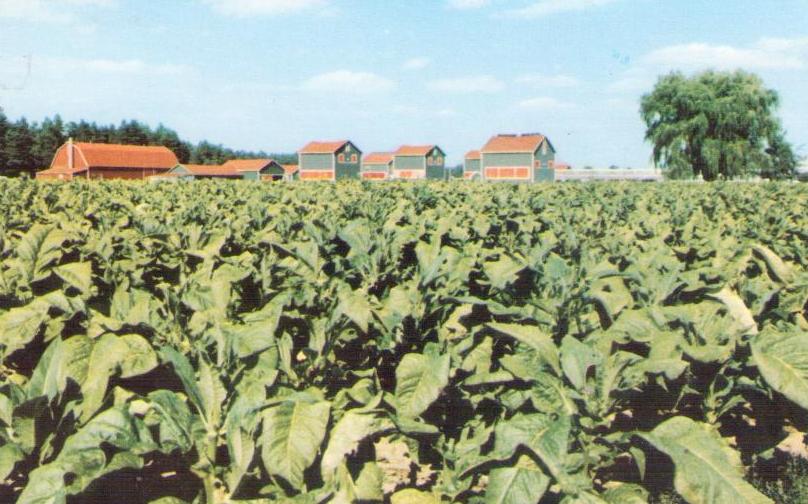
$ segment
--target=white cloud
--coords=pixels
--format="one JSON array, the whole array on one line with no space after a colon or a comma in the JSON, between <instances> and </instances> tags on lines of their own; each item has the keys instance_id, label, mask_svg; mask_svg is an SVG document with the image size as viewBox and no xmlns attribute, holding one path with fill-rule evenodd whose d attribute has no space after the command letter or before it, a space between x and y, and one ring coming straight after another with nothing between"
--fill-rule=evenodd
<instances>
[{"instance_id":1,"label":"white cloud","mask_svg":"<svg viewBox=\"0 0 808 504\"><path fill-rule=\"evenodd\" d=\"M126 60L111 60L97 59L95 60L88 60L81 63L80 68L101 73L134 74L175 75L184 74L188 69L186 65L165 64L149 64L141 60L136 59Z\"/></svg>"},{"instance_id":2,"label":"white cloud","mask_svg":"<svg viewBox=\"0 0 808 504\"><path fill-rule=\"evenodd\" d=\"M573 104L550 97L534 97L536 98L527 99L520 102L519 105L522 108L528 109L549 111L552 110L558 111L559 110L567 110L575 107Z\"/></svg>"},{"instance_id":3,"label":"white cloud","mask_svg":"<svg viewBox=\"0 0 808 504\"><path fill-rule=\"evenodd\" d=\"M522 76L516 79L517 83L539 87L568 88L579 86L580 82L577 78L567 75L562 74L556 75L531 74Z\"/></svg>"},{"instance_id":4,"label":"white cloud","mask_svg":"<svg viewBox=\"0 0 808 504\"><path fill-rule=\"evenodd\" d=\"M495 77L488 75L482 75L478 76L472 76L457 78L452 78L436 80L429 83L428 86L431 90L452 93L466 94L467 93L495 93L505 89L505 83Z\"/></svg>"},{"instance_id":5,"label":"white cloud","mask_svg":"<svg viewBox=\"0 0 808 504\"><path fill-rule=\"evenodd\" d=\"M0 0L0 18L8 18L36 22L59 23L67 23L75 21L77 10L86 7L110 7L115 5L115 0Z\"/></svg>"},{"instance_id":6,"label":"white cloud","mask_svg":"<svg viewBox=\"0 0 808 504\"><path fill-rule=\"evenodd\" d=\"M443 118L454 117L458 115L457 110L450 108L446 108L435 110L431 108L424 108L412 105L400 104L399 105L395 105L390 108L391 112L398 115L406 117L432 117Z\"/></svg>"},{"instance_id":7,"label":"white cloud","mask_svg":"<svg viewBox=\"0 0 808 504\"><path fill-rule=\"evenodd\" d=\"M64 74L79 69L83 72L112 75L168 76L185 74L190 71L191 67L184 65L161 63L151 63L138 59L115 60L107 59L84 59L62 58L33 59L33 72L36 76L41 71L47 73Z\"/></svg>"},{"instance_id":8,"label":"white cloud","mask_svg":"<svg viewBox=\"0 0 808 504\"><path fill-rule=\"evenodd\" d=\"M402 66L403 69L408 70L420 70L425 68L431 64L431 60L427 58L420 57L418 58L413 58L406 61Z\"/></svg>"},{"instance_id":9,"label":"white cloud","mask_svg":"<svg viewBox=\"0 0 808 504\"><path fill-rule=\"evenodd\" d=\"M376 74L368 72L355 72L347 70L339 70L332 72L326 73L319 75L313 77L303 83L303 89L310 91L349 94L367 94L387 92L395 88L396 84L391 80Z\"/></svg>"},{"instance_id":10,"label":"white cloud","mask_svg":"<svg viewBox=\"0 0 808 504\"><path fill-rule=\"evenodd\" d=\"M808 37L796 37L794 38L764 38L750 45L744 47L696 42L692 43L673 45L656 49L641 57L636 64L630 67L617 78L609 87L610 91L618 93L636 93L650 91L659 76L675 70L693 72L709 69L726 70L740 69L750 71L798 71L808 68Z\"/></svg>"},{"instance_id":11,"label":"white cloud","mask_svg":"<svg viewBox=\"0 0 808 504\"><path fill-rule=\"evenodd\" d=\"M510 9L505 12L505 16L511 18L534 19L561 13L568 12L582 11L614 3L620 0L540 0L524 7L518 8Z\"/></svg>"},{"instance_id":12,"label":"white cloud","mask_svg":"<svg viewBox=\"0 0 808 504\"><path fill-rule=\"evenodd\" d=\"M764 49L759 46L748 48L742 48L725 45L713 45L701 43L692 43L688 44L670 46L653 51L643 58L643 62L655 66L671 67L685 70L706 68L731 69L741 68L749 70L770 69L782 70L787 69L800 69L804 67L805 63L801 57L786 50L778 50ZM783 44L782 40L777 44Z\"/></svg>"},{"instance_id":13,"label":"white cloud","mask_svg":"<svg viewBox=\"0 0 808 504\"><path fill-rule=\"evenodd\" d=\"M448 0L448 6L453 9L461 10L478 9L486 6L490 4L492 0Z\"/></svg>"},{"instance_id":14,"label":"white cloud","mask_svg":"<svg viewBox=\"0 0 808 504\"><path fill-rule=\"evenodd\" d=\"M206 4L212 7L217 11L225 15L237 17L245 17L257 15L268 16L286 14L317 8L326 8L328 4L327 0L201 0Z\"/></svg>"}]
</instances>

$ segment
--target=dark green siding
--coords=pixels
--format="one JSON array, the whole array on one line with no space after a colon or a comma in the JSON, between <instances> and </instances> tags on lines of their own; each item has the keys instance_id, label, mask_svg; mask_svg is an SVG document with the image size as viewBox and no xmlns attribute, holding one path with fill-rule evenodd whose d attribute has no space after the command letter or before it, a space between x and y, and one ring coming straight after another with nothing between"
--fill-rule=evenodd
<instances>
[{"instance_id":1,"label":"dark green siding","mask_svg":"<svg viewBox=\"0 0 808 504\"><path fill-rule=\"evenodd\" d=\"M555 179L555 170L550 168L535 169L535 182L553 182Z\"/></svg>"},{"instance_id":2,"label":"dark green siding","mask_svg":"<svg viewBox=\"0 0 808 504\"><path fill-rule=\"evenodd\" d=\"M555 160L555 151L551 144L546 139L535 154L535 159L537 164L537 168L534 172L534 180L538 182L551 181L555 181L555 173L550 167L551 162Z\"/></svg>"},{"instance_id":3,"label":"dark green siding","mask_svg":"<svg viewBox=\"0 0 808 504\"><path fill-rule=\"evenodd\" d=\"M445 154L437 147L427 155L427 163L426 178L430 180L442 180L446 179L445 162Z\"/></svg>"},{"instance_id":4,"label":"dark green siding","mask_svg":"<svg viewBox=\"0 0 808 504\"><path fill-rule=\"evenodd\" d=\"M389 173L391 169L391 163L385 164L363 164L361 168L361 172L377 172L381 171Z\"/></svg>"},{"instance_id":5,"label":"dark green siding","mask_svg":"<svg viewBox=\"0 0 808 504\"><path fill-rule=\"evenodd\" d=\"M259 173L257 172L242 172L242 178L243 180L252 181L258 181L259 179Z\"/></svg>"},{"instance_id":6,"label":"dark green siding","mask_svg":"<svg viewBox=\"0 0 808 504\"><path fill-rule=\"evenodd\" d=\"M333 170L333 154L300 154L300 170Z\"/></svg>"},{"instance_id":7,"label":"dark green siding","mask_svg":"<svg viewBox=\"0 0 808 504\"><path fill-rule=\"evenodd\" d=\"M483 168L494 167L529 167L533 165L533 155L526 153L492 153L492 154L483 154Z\"/></svg>"},{"instance_id":8,"label":"dark green siding","mask_svg":"<svg viewBox=\"0 0 808 504\"><path fill-rule=\"evenodd\" d=\"M395 156L394 161L394 170L424 170L424 157L420 156Z\"/></svg>"},{"instance_id":9,"label":"dark green siding","mask_svg":"<svg viewBox=\"0 0 808 504\"><path fill-rule=\"evenodd\" d=\"M465 172L475 172L479 173L481 170L481 159L474 159L472 160L466 160L465 165Z\"/></svg>"},{"instance_id":10,"label":"dark green siding","mask_svg":"<svg viewBox=\"0 0 808 504\"><path fill-rule=\"evenodd\" d=\"M336 171L335 176L336 180L360 179L359 175L360 171L362 154L353 144L348 143L344 146L336 153ZM344 156L345 162L339 162L340 156ZM350 161L354 155L356 160L356 161Z\"/></svg>"}]
</instances>

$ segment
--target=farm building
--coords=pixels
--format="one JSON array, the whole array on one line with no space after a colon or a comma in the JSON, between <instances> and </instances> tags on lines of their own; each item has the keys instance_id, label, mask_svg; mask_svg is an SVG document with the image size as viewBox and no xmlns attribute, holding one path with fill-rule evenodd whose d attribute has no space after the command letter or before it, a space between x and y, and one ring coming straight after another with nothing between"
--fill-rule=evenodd
<instances>
[{"instance_id":1,"label":"farm building","mask_svg":"<svg viewBox=\"0 0 808 504\"><path fill-rule=\"evenodd\" d=\"M556 180L561 181L629 181L658 182L664 180L662 174L658 170L646 169L648 170L632 169L621 170L603 169L599 170L593 169L557 170L556 171Z\"/></svg>"},{"instance_id":2,"label":"farm building","mask_svg":"<svg viewBox=\"0 0 808 504\"><path fill-rule=\"evenodd\" d=\"M70 140L57 150L50 168L36 174L37 179L46 180L70 180L75 178L98 179L138 179L142 180L154 175L164 174L179 164L176 154L164 146L139 146L106 144L80 143Z\"/></svg>"},{"instance_id":3,"label":"farm building","mask_svg":"<svg viewBox=\"0 0 808 504\"><path fill-rule=\"evenodd\" d=\"M480 179L481 177L481 155L480 151L474 150L466 154L464 161L464 178L469 180Z\"/></svg>"},{"instance_id":4,"label":"farm building","mask_svg":"<svg viewBox=\"0 0 808 504\"><path fill-rule=\"evenodd\" d=\"M282 165L271 159L245 159L243 160L234 160L228 161L222 165L223 169L237 174L238 178L243 178L244 180L257 181L280 181L285 180L285 171Z\"/></svg>"},{"instance_id":5,"label":"farm building","mask_svg":"<svg viewBox=\"0 0 808 504\"><path fill-rule=\"evenodd\" d=\"M206 165L184 164L178 164L164 175L164 177L175 177L188 180L221 178L230 179L242 179L241 174L230 168L226 168L220 165ZM163 176L158 176L158 178L162 178Z\"/></svg>"},{"instance_id":6,"label":"farm building","mask_svg":"<svg viewBox=\"0 0 808 504\"><path fill-rule=\"evenodd\" d=\"M367 155L363 156L361 175L362 179L369 180L386 180L391 177L394 153L372 153Z\"/></svg>"},{"instance_id":7,"label":"farm building","mask_svg":"<svg viewBox=\"0 0 808 504\"><path fill-rule=\"evenodd\" d=\"M425 146L403 146L394 153L392 171L394 179L420 179L441 180L445 178L445 153L441 148L435 145L429 145Z\"/></svg>"},{"instance_id":8,"label":"farm building","mask_svg":"<svg viewBox=\"0 0 808 504\"><path fill-rule=\"evenodd\" d=\"M555 150L550 141L542 134L527 134L525 135L498 135L490 139L481 151L481 167L484 180L499 181L527 182L550 181L554 180L554 172L553 165L555 157Z\"/></svg>"},{"instance_id":9,"label":"farm building","mask_svg":"<svg viewBox=\"0 0 808 504\"><path fill-rule=\"evenodd\" d=\"M286 181L290 181L299 179L299 165L295 164L285 164L281 166L284 168L284 176Z\"/></svg>"},{"instance_id":10,"label":"farm building","mask_svg":"<svg viewBox=\"0 0 808 504\"><path fill-rule=\"evenodd\" d=\"M350 179L359 179L362 153L351 141L337 141L335 142L311 142L298 152L299 156L299 179L304 180L323 180L330 181Z\"/></svg>"}]
</instances>

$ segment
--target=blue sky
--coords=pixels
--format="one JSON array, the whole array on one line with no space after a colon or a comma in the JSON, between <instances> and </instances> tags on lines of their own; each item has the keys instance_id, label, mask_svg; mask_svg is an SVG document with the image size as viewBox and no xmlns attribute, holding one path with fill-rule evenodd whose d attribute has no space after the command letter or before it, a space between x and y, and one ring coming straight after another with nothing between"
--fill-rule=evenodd
<instances>
[{"instance_id":1,"label":"blue sky","mask_svg":"<svg viewBox=\"0 0 808 504\"><path fill-rule=\"evenodd\" d=\"M479 148L493 133L542 132L551 137L560 158L575 165L647 167L650 154L638 112L640 96L651 89L658 75L677 68L690 73L704 68L743 69L759 73L782 97L781 115L791 142L808 155L808 3L804 0L753 1L743 0L319 0L0 0L0 105L9 117L36 120L59 113L67 120L87 119L109 124L132 118L155 125L161 121L192 141L206 139L235 148L291 153L312 139L353 139L365 152L393 149L401 144L439 143L456 163L468 149Z\"/></svg>"}]
</instances>

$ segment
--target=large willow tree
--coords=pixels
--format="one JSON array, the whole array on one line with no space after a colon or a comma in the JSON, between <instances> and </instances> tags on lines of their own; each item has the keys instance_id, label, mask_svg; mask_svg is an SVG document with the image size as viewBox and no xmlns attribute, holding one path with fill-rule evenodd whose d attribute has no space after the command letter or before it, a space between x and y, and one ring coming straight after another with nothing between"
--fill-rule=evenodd
<instances>
[{"instance_id":1,"label":"large willow tree","mask_svg":"<svg viewBox=\"0 0 808 504\"><path fill-rule=\"evenodd\" d=\"M641 113L647 127L646 139L654 145L653 156L656 164L666 170L670 178L690 178L700 175L706 180L741 178L758 175L768 178L790 178L794 176L797 162L791 146L785 139L781 123L775 112L779 104L777 92L765 88L764 84L758 76L740 71L732 73L709 71L689 78L678 72L661 77L652 93L645 95L642 100Z\"/></svg>"}]
</instances>

